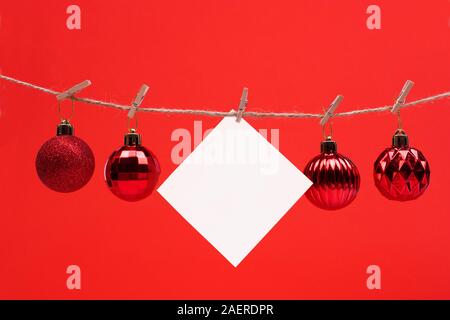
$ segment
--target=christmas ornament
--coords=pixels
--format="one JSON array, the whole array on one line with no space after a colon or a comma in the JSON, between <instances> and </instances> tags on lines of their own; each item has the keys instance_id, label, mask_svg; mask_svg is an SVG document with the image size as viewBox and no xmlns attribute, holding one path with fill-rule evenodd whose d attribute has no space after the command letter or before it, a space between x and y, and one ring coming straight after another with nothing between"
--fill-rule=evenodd
<instances>
[{"instance_id":1,"label":"christmas ornament","mask_svg":"<svg viewBox=\"0 0 450 320\"><path fill-rule=\"evenodd\" d=\"M330 210L335 210L340 209L350 204L355 198L359 190L360 182L360 176L357 168L350 159L338 153L336 142L332 140L332 123L328 121L333 115L336 109L343 99L343 95L338 95L320 120L325 140L321 144L321 153L310 161L305 167L304 174L314 183L306 193L306 197L314 204L320 208ZM328 122L330 128L330 132L327 136L325 129Z\"/></svg>"},{"instance_id":2,"label":"christmas ornament","mask_svg":"<svg viewBox=\"0 0 450 320\"><path fill-rule=\"evenodd\" d=\"M401 129L397 129L392 140L392 147L386 149L379 155L374 164L374 178L376 186L383 196L391 200L403 201L414 200L423 194L428 187L430 180L430 167L428 162L421 152L417 149L409 146L409 139L405 132Z\"/></svg>"},{"instance_id":3,"label":"christmas ornament","mask_svg":"<svg viewBox=\"0 0 450 320\"><path fill-rule=\"evenodd\" d=\"M329 137L321 143L321 153L310 161L305 167L304 174L314 183L307 192L306 197L314 204L320 208L330 210L335 210L340 209L350 204L355 198L359 190L360 184L360 176L357 168L351 160L343 155L337 152L337 143Z\"/></svg>"},{"instance_id":4,"label":"christmas ornament","mask_svg":"<svg viewBox=\"0 0 450 320\"><path fill-rule=\"evenodd\" d=\"M73 192L78 190L88 183L93 174L95 166L95 161L94 156L89 146L81 139L73 135L73 128L67 119L62 121L57 128L57 136L49 140L43 144L38 153L36 159L36 171L41 181L49 188L55 191L64 193Z\"/></svg>"},{"instance_id":5,"label":"christmas ornament","mask_svg":"<svg viewBox=\"0 0 450 320\"><path fill-rule=\"evenodd\" d=\"M133 102L128 114L128 124L129 132L125 136L124 145L112 153L105 166L105 180L110 190L118 197L127 201L139 201L151 194L158 180L160 173L160 168L159 163L155 156L147 149L141 145L141 135L136 132L137 128L137 120L136 113L138 109L149 89L144 83L141 87ZM134 128L130 128L130 122L134 118L136 124Z\"/></svg>"},{"instance_id":6,"label":"christmas ornament","mask_svg":"<svg viewBox=\"0 0 450 320\"><path fill-rule=\"evenodd\" d=\"M124 145L112 153L105 166L105 180L110 190L118 197L127 201L138 201L143 199L150 195L154 188L158 180L160 173L160 167L157 159L150 151L141 145L141 135L137 133L135 129L131 129L129 133L125 135L125 141Z\"/></svg>"},{"instance_id":7,"label":"christmas ornament","mask_svg":"<svg viewBox=\"0 0 450 320\"><path fill-rule=\"evenodd\" d=\"M400 110L405 104L406 97L411 90L414 84L411 80L407 80L400 93L391 110L392 113L397 114L397 129L392 140L392 147L384 150L375 161L374 166L374 176L375 184L382 195L391 200L404 201L413 200L421 196L428 187L430 179L430 168L428 162L420 151L409 146L409 141L408 137L403 129Z\"/></svg>"}]
</instances>

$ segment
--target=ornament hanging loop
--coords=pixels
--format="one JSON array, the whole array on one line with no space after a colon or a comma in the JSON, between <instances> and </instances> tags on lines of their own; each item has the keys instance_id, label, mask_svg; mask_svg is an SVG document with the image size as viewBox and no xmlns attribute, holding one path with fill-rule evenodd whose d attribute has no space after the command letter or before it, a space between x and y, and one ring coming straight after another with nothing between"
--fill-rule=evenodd
<instances>
[{"instance_id":1,"label":"ornament hanging loop","mask_svg":"<svg viewBox=\"0 0 450 320\"><path fill-rule=\"evenodd\" d=\"M138 119L139 118L135 117L131 119L129 118L127 118L127 128L129 133L132 133L137 132L138 126ZM131 126L131 121L134 120L134 126Z\"/></svg>"},{"instance_id":2,"label":"ornament hanging loop","mask_svg":"<svg viewBox=\"0 0 450 320\"><path fill-rule=\"evenodd\" d=\"M400 111L397 111L397 124L398 130L402 130L403 129L403 125L401 117Z\"/></svg>"},{"instance_id":3,"label":"ornament hanging loop","mask_svg":"<svg viewBox=\"0 0 450 320\"><path fill-rule=\"evenodd\" d=\"M136 114L140 105L142 104L143 100L148 92L150 87L144 84L143 84L140 89L135 98L130 109L129 110L127 117L127 127L129 132L134 134L137 130L138 126L138 122ZM134 125L135 126L131 127L131 121L134 120Z\"/></svg>"},{"instance_id":4,"label":"ornament hanging loop","mask_svg":"<svg viewBox=\"0 0 450 320\"><path fill-rule=\"evenodd\" d=\"M343 100L344 97L342 95L338 95L331 104L320 121L320 125L322 126L322 131L324 139L326 139L329 137L331 138L333 134L333 130L331 121L329 121L333 116L337 108ZM328 133L327 134L326 127L328 123L329 129Z\"/></svg>"},{"instance_id":5,"label":"ornament hanging loop","mask_svg":"<svg viewBox=\"0 0 450 320\"><path fill-rule=\"evenodd\" d=\"M64 121L70 122L73 117L73 116L75 112L74 100L72 96L71 101L71 112L68 116L64 116L62 110L61 105L61 101L58 101L58 115L61 121L61 122L65 122Z\"/></svg>"},{"instance_id":6,"label":"ornament hanging loop","mask_svg":"<svg viewBox=\"0 0 450 320\"><path fill-rule=\"evenodd\" d=\"M61 93L60 93L56 96L58 103L58 113L61 120L62 121L69 121L72 119L74 112L74 105L75 95L87 87L91 85L91 81L90 80L86 80L82 82ZM72 109L71 114L67 117L66 117L62 115L61 106L61 101L69 98L71 99Z\"/></svg>"},{"instance_id":7,"label":"ornament hanging loop","mask_svg":"<svg viewBox=\"0 0 450 320\"><path fill-rule=\"evenodd\" d=\"M402 130L403 128L403 124L401 119L400 110L403 106L405 104L407 95L409 94L414 84L411 80L407 80L404 85L397 99L392 107L391 112L393 113L397 113L397 123L398 129Z\"/></svg>"},{"instance_id":8,"label":"ornament hanging loop","mask_svg":"<svg viewBox=\"0 0 450 320\"><path fill-rule=\"evenodd\" d=\"M328 121L327 123L322 126L322 132L324 140L331 139L333 135L333 130L332 121ZM328 127L328 132L326 129L327 125Z\"/></svg>"}]
</instances>

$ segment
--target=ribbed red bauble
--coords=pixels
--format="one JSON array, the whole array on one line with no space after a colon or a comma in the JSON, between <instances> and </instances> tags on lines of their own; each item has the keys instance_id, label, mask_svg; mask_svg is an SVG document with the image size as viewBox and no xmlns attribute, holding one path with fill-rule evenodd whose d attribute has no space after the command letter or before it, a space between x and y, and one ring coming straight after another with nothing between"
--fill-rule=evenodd
<instances>
[{"instance_id":1,"label":"ribbed red bauble","mask_svg":"<svg viewBox=\"0 0 450 320\"><path fill-rule=\"evenodd\" d=\"M360 176L357 168L351 160L343 155L337 152L337 144L329 137L321 143L321 153L310 161L305 167L304 174L314 183L307 192L306 197L314 204L320 208L328 210L335 210L343 208L350 204L356 198L360 185Z\"/></svg>"},{"instance_id":2,"label":"ribbed red bauble","mask_svg":"<svg viewBox=\"0 0 450 320\"><path fill-rule=\"evenodd\" d=\"M65 119L57 128L57 136L49 140L43 144L38 153L35 162L37 173L41 181L49 188L58 192L67 193L77 191L88 183L93 174L95 166L95 161L93 153L88 145L81 139L73 135L73 126Z\"/></svg>"},{"instance_id":3,"label":"ribbed red bauble","mask_svg":"<svg viewBox=\"0 0 450 320\"><path fill-rule=\"evenodd\" d=\"M129 133L125 135L125 141L124 145L112 153L105 166L105 180L111 192L121 199L128 201L138 201L143 199L150 195L154 188L158 180L160 173L160 167L157 158L147 149L141 145L141 136L132 129Z\"/></svg>"},{"instance_id":4,"label":"ribbed red bauble","mask_svg":"<svg viewBox=\"0 0 450 320\"><path fill-rule=\"evenodd\" d=\"M409 146L409 138L403 130L398 129L393 137L392 147L384 150L375 161L374 166L374 178L376 186L383 196L391 200L404 201L413 200L421 196L429 186L430 178L430 167L428 162L421 152L417 149Z\"/></svg>"}]
</instances>

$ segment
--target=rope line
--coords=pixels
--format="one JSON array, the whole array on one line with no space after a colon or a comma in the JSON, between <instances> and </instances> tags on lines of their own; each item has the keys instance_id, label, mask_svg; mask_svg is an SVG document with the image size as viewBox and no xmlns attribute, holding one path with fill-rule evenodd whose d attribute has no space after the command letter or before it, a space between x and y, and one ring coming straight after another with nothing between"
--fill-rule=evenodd
<instances>
[{"instance_id":1,"label":"rope line","mask_svg":"<svg viewBox=\"0 0 450 320\"><path fill-rule=\"evenodd\" d=\"M196 109L167 108L161 107L141 107L136 111L141 112L194 115L218 117L233 117L237 115L237 111L232 112L216 111L212 110ZM246 117L265 118L322 118L324 114L293 112L266 112L244 111L243 115ZM130 105L125 105L88 98L83 98L72 96L71 98L76 101L88 104L112 108L120 110L128 110L133 107ZM386 106L370 108L356 109L351 111L336 113L332 117L343 117L380 112L384 112L392 109L393 105L386 105ZM11 77L0 75L0 79L40 91L48 94L57 95L62 94L60 92L23 81ZM432 102L442 99L450 98L450 91L417 100L401 105L400 109L404 108Z\"/></svg>"}]
</instances>

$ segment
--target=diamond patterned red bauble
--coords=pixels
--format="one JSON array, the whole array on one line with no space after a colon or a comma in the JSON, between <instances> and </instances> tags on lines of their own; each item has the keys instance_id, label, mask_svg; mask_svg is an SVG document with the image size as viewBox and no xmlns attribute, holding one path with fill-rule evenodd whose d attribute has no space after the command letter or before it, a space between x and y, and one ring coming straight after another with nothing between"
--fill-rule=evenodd
<instances>
[{"instance_id":1,"label":"diamond patterned red bauble","mask_svg":"<svg viewBox=\"0 0 450 320\"><path fill-rule=\"evenodd\" d=\"M360 185L360 177L358 169L350 159L337 152L336 142L329 138L321 143L321 154L312 159L306 166L304 173L313 183L310 189L307 191L306 196L311 202L320 208L330 210L335 210L343 208L350 204L356 198Z\"/></svg>"},{"instance_id":2,"label":"diamond patterned red bauble","mask_svg":"<svg viewBox=\"0 0 450 320\"><path fill-rule=\"evenodd\" d=\"M73 135L73 128L67 121L63 121L58 127L56 137L52 138L43 144L37 155L35 163L37 172L40 179L47 187L55 191L65 193L73 192L78 190L88 183L93 174L95 166L95 161L94 156L89 146L81 139Z\"/></svg>"},{"instance_id":3,"label":"diamond patterned red bauble","mask_svg":"<svg viewBox=\"0 0 450 320\"><path fill-rule=\"evenodd\" d=\"M391 200L403 201L414 200L423 194L429 185L430 179L430 167L428 162L420 151L409 146L408 138L404 131L398 129L393 138L393 146L383 151L376 160L374 166L374 176L375 184L382 195Z\"/></svg>"},{"instance_id":4,"label":"diamond patterned red bauble","mask_svg":"<svg viewBox=\"0 0 450 320\"><path fill-rule=\"evenodd\" d=\"M160 167L157 159L150 151L141 145L141 136L133 131L125 136L125 145L113 152L105 166L105 180L111 192L121 199L128 201L138 201L143 199L150 195L154 188L158 180L160 173Z\"/></svg>"}]
</instances>

